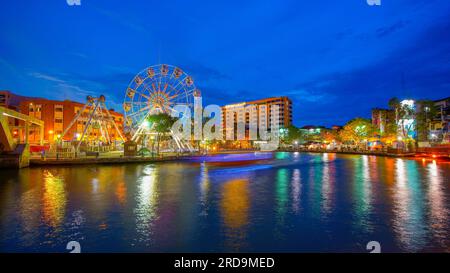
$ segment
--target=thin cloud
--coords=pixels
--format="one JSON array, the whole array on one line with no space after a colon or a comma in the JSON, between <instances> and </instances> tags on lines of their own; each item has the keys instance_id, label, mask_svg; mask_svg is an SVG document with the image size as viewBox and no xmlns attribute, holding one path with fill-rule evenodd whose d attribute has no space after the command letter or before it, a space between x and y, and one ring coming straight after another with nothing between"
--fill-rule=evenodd
<instances>
[{"instance_id":1,"label":"thin cloud","mask_svg":"<svg viewBox=\"0 0 450 273\"><path fill-rule=\"evenodd\" d=\"M379 28L376 30L376 34L378 38L381 38L389 35L406 27L409 22L401 20L391 25L385 27Z\"/></svg>"},{"instance_id":2,"label":"thin cloud","mask_svg":"<svg viewBox=\"0 0 450 273\"><path fill-rule=\"evenodd\" d=\"M58 92L58 97L59 95L60 99L62 94L65 98L74 96L71 94L76 94L76 100L79 101L80 96L86 96L91 95L93 96L98 95L94 91L87 89L83 88L76 84L71 81L62 79L55 76L50 75L38 72L34 72L30 73L30 75L38 79L40 79L56 83L55 88L59 89L63 92ZM66 95L69 94L71 95Z\"/></svg>"},{"instance_id":3,"label":"thin cloud","mask_svg":"<svg viewBox=\"0 0 450 273\"><path fill-rule=\"evenodd\" d=\"M33 72L29 74L35 78L42 79L54 82L61 83L65 83L65 81L56 77L52 76L37 72Z\"/></svg>"}]
</instances>

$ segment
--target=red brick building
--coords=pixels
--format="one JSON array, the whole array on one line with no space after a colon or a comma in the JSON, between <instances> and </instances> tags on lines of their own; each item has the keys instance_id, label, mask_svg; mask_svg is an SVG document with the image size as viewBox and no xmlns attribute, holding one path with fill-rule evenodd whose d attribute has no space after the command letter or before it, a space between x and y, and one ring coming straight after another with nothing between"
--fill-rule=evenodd
<instances>
[{"instance_id":1,"label":"red brick building","mask_svg":"<svg viewBox=\"0 0 450 273\"><path fill-rule=\"evenodd\" d=\"M75 117L83 108L84 104L68 100L60 101L35 98L28 98L20 102L20 112L34 117L44 121L44 140L51 143L56 139L62 136L63 132L70 124ZM87 108L78 120L68 131L62 138L64 140L75 140L82 135L84 129L89 117L89 109ZM122 133L124 119L123 114L116 112L111 109L109 112L116 123L118 128ZM108 133L112 140L120 140L120 137L113 126L108 127ZM95 138L101 135L100 128L93 128L89 131L88 138ZM30 142L33 142L39 139L39 132L35 131L31 131L29 138Z\"/></svg>"},{"instance_id":2,"label":"red brick building","mask_svg":"<svg viewBox=\"0 0 450 273\"><path fill-rule=\"evenodd\" d=\"M68 100L61 101L32 97L27 97L14 94L9 91L0 91L0 105L44 121L44 142L51 143L61 135L82 108L85 104ZM89 109L85 109L80 118L70 129L63 138L63 140L74 140L82 134L88 119ZM122 134L124 118L123 114L116 112L111 109L109 112L116 123ZM40 138L39 130L31 128L29 134L29 143L38 143ZM121 140L113 125L108 128L108 133L111 139ZM88 137L95 138L101 134L100 128L92 128L89 132ZM10 126L19 132L14 135L20 136L23 132L21 132L21 127L17 120Z\"/></svg>"}]
</instances>

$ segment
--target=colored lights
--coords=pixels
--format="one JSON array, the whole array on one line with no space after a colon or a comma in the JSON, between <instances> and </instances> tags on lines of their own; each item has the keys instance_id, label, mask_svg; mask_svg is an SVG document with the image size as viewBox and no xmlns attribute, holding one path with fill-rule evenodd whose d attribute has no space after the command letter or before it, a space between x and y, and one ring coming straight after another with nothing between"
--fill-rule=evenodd
<instances>
[{"instance_id":1,"label":"colored lights","mask_svg":"<svg viewBox=\"0 0 450 273\"><path fill-rule=\"evenodd\" d=\"M146 121L143 121L141 125L143 128L148 128L146 129L150 128L151 124L148 120L144 120Z\"/></svg>"}]
</instances>

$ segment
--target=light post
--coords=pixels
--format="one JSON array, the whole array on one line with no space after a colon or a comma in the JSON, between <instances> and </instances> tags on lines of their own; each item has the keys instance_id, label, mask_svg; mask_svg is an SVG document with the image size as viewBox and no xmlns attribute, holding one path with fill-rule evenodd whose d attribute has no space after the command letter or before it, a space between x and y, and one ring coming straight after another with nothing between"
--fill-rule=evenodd
<instances>
[{"instance_id":1,"label":"light post","mask_svg":"<svg viewBox=\"0 0 450 273\"><path fill-rule=\"evenodd\" d=\"M426 117L425 118L425 122L426 132L425 130L426 136L426 141L430 140L429 139L428 132L429 128L428 121L428 113L430 110L430 109L428 106L424 108Z\"/></svg>"}]
</instances>

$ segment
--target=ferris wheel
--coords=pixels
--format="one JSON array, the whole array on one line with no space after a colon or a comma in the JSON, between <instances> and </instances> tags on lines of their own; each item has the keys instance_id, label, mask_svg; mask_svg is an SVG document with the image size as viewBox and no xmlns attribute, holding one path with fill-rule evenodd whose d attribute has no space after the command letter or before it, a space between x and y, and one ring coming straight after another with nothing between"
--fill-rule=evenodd
<instances>
[{"instance_id":1,"label":"ferris wheel","mask_svg":"<svg viewBox=\"0 0 450 273\"><path fill-rule=\"evenodd\" d=\"M130 83L126 91L123 106L125 114L125 129L130 132L135 140L137 134L144 132L143 128L146 120L149 115L160 113L164 113L171 114L175 111L173 107L176 105L185 105L189 107L192 106L193 96L199 96L200 92L195 86L193 79L181 69L172 65L161 64L148 67L137 74Z\"/></svg>"}]
</instances>

